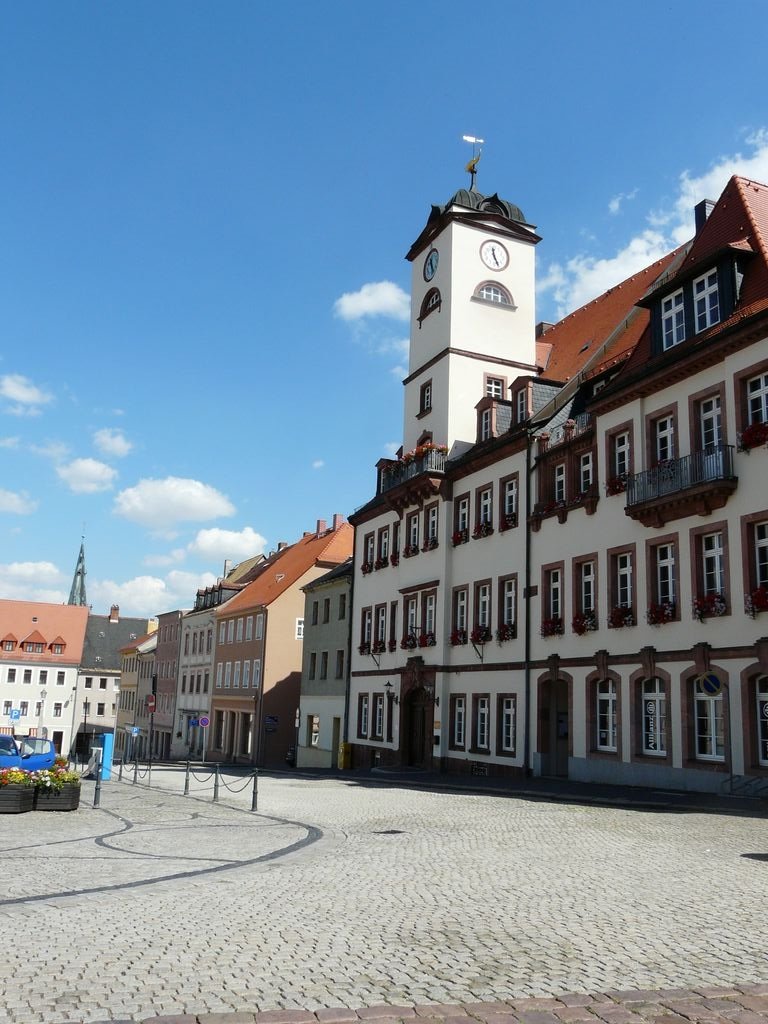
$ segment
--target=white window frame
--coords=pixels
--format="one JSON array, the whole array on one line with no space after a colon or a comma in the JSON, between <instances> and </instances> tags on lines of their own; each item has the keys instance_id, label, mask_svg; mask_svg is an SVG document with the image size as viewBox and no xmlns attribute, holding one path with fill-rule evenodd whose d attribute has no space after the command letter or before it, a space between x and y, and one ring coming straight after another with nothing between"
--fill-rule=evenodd
<instances>
[{"instance_id":1,"label":"white window frame","mask_svg":"<svg viewBox=\"0 0 768 1024\"><path fill-rule=\"evenodd\" d=\"M613 436L613 463L614 475L617 477L623 477L629 472L630 458L630 437L628 431L621 431Z\"/></svg>"},{"instance_id":2,"label":"white window frame","mask_svg":"<svg viewBox=\"0 0 768 1024\"><path fill-rule=\"evenodd\" d=\"M594 613L595 609L595 565L594 561L591 560L579 563L579 579L580 609L582 614Z\"/></svg>"},{"instance_id":3,"label":"white window frame","mask_svg":"<svg viewBox=\"0 0 768 1024\"><path fill-rule=\"evenodd\" d=\"M382 605L376 609L376 640L382 642L386 642L386 605Z\"/></svg>"},{"instance_id":4,"label":"white window frame","mask_svg":"<svg viewBox=\"0 0 768 1024\"><path fill-rule=\"evenodd\" d=\"M702 573L704 595L725 594L724 579L724 554L723 535L721 531L701 535Z\"/></svg>"},{"instance_id":5,"label":"white window frame","mask_svg":"<svg viewBox=\"0 0 768 1024\"><path fill-rule=\"evenodd\" d=\"M215 684L216 688L222 688L223 676L223 662L218 662L216 669L216 680Z\"/></svg>"},{"instance_id":6,"label":"white window frame","mask_svg":"<svg viewBox=\"0 0 768 1024\"><path fill-rule=\"evenodd\" d=\"M555 501L562 502L566 501L566 468L565 463L558 463L554 468L554 497Z\"/></svg>"},{"instance_id":7,"label":"white window frame","mask_svg":"<svg viewBox=\"0 0 768 1024\"><path fill-rule=\"evenodd\" d=\"M642 698L642 753L647 756L666 757L666 730L667 702L666 683L655 676L653 679L643 681L641 688Z\"/></svg>"},{"instance_id":8,"label":"white window frame","mask_svg":"<svg viewBox=\"0 0 768 1024\"><path fill-rule=\"evenodd\" d=\"M621 552L616 557L616 594L618 607L625 608L632 608L632 577L633 569L631 552Z\"/></svg>"},{"instance_id":9,"label":"white window frame","mask_svg":"<svg viewBox=\"0 0 768 1024\"><path fill-rule=\"evenodd\" d=\"M382 739L384 734L384 694L374 694L374 738Z\"/></svg>"},{"instance_id":10,"label":"white window frame","mask_svg":"<svg viewBox=\"0 0 768 1024\"><path fill-rule=\"evenodd\" d=\"M655 451L657 462L661 463L675 458L675 430L674 417L670 414L661 417L654 422L655 447Z\"/></svg>"},{"instance_id":11,"label":"white window frame","mask_svg":"<svg viewBox=\"0 0 768 1024\"><path fill-rule=\"evenodd\" d=\"M491 588L490 584L484 583L478 586L477 593L477 620L476 625L480 628L490 628L491 622Z\"/></svg>"},{"instance_id":12,"label":"white window frame","mask_svg":"<svg viewBox=\"0 0 768 1024\"><path fill-rule=\"evenodd\" d=\"M768 674L758 677L755 684L756 704L756 717L758 752L758 762L761 767L768 767Z\"/></svg>"},{"instance_id":13,"label":"white window frame","mask_svg":"<svg viewBox=\"0 0 768 1024\"><path fill-rule=\"evenodd\" d=\"M255 620L255 639L259 640L263 638L264 622L264 613L257 613Z\"/></svg>"},{"instance_id":14,"label":"white window frame","mask_svg":"<svg viewBox=\"0 0 768 1024\"><path fill-rule=\"evenodd\" d=\"M589 491L592 486L594 477L593 462L593 453L591 452L582 453L579 460L580 493L585 493Z\"/></svg>"},{"instance_id":15,"label":"white window frame","mask_svg":"<svg viewBox=\"0 0 768 1024\"><path fill-rule=\"evenodd\" d=\"M466 713L466 697L462 695L455 697L453 705L454 716L453 719L453 746L461 748L465 747Z\"/></svg>"},{"instance_id":16,"label":"white window frame","mask_svg":"<svg viewBox=\"0 0 768 1024\"><path fill-rule=\"evenodd\" d=\"M492 435L492 408L487 408L482 410L480 418L480 440L483 441L490 439Z\"/></svg>"},{"instance_id":17,"label":"white window frame","mask_svg":"<svg viewBox=\"0 0 768 1024\"><path fill-rule=\"evenodd\" d=\"M426 539L430 541L438 541L439 506L433 505L427 510L427 521L426 525L427 531L427 535Z\"/></svg>"},{"instance_id":18,"label":"white window frame","mask_svg":"<svg viewBox=\"0 0 768 1024\"><path fill-rule=\"evenodd\" d=\"M227 643L233 643L234 641L235 619L229 619L227 625Z\"/></svg>"},{"instance_id":19,"label":"white window frame","mask_svg":"<svg viewBox=\"0 0 768 1024\"><path fill-rule=\"evenodd\" d=\"M748 424L763 423L768 423L768 372L757 375L747 380L746 386L747 396L747 410Z\"/></svg>"},{"instance_id":20,"label":"white window frame","mask_svg":"<svg viewBox=\"0 0 768 1024\"><path fill-rule=\"evenodd\" d=\"M725 759L724 706L722 692L716 696L706 693L700 681L694 683L694 710L695 757L699 760L722 763Z\"/></svg>"},{"instance_id":21,"label":"white window frame","mask_svg":"<svg viewBox=\"0 0 768 1024\"><path fill-rule=\"evenodd\" d=\"M224 681L224 688L230 688L231 684L231 673L232 669L231 662L225 662Z\"/></svg>"},{"instance_id":22,"label":"white window frame","mask_svg":"<svg viewBox=\"0 0 768 1024\"><path fill-rule=\"evenodd\" d=\"M719 447L722 443L722 416L720 394L700 400L699 409L699 420L702 450L706 451Z\"/></svg>"},{"instance_id":23,"label":"white window frame","mask_svg":"<svg viewBox=\"0 0 768 1024\"><path fill-rule=\"evenodd\" d=\"M303 617L295 619L295 639L299 640L303 640L304 636L304 618Z\"/></svg>"},{"instance_id":24,"label":"white window frame","mask_svg":"<svg viewBox=\"0 0 768 1024\"><path fill-rule=\"evenodd\" d=\"M516 600L517 588L515 579L508 579L503 582L502 599L502 607L503 625L508 626L514 626L516 622Z\"/></svg>"},{"instance_id":25,"label":"white window frame","mask_svg":"<svg viewBox=\"0 0 768 1024\"><path fill-rule=\"evenodd\" d=\"M245 632L245 640L250 642L253 638L253 615L246 617Z\"/></svg>"},{"instance_id":26,"label":"white window frame","mask_svg":"<svg viewBox=\"0 0 768 1024\"><path fill-rule=\"evenodd\" d=\"M424 600L424 628L426 633L434 633L435 629L436 597L434 593L429 593Z\"/></svg>"},{"instance_id":27,"label":"white window frame","mask_svg":"<svg viewBox=\"0 0 768 1024\"><path fill-rule=\"evenodd\" d=\"M659 604L667 603L676 604L675 583L675 547L673 543L664 543L656 546L656 599Z\"/></svg>"},{"instance_id":28,"label":"white window frame","mask_svg":"<svg viewBox=\"0 0 768 1024\"><path fill-rule=\"evenodd\" d=\"M488 487L483 489L479 494L478 507L479 525L492 525L493 516L492 515L492 488Z\"/></svg>"},{"instance_id":29,"label":"white window frame","mask_svg":"<svg viewBox=\"0 0 768 1024\"><path fill-rule=\"evenodd\" d=\"M469 496L464 496L458 501L457 518L457 529L460 531L467 530L469 522Z\"/></svg>"},{"instance_id":30,"label":"white window frame","mask_svg":"<svg viewBox=\"0 0 768 1024\"><path fill-rule=\"evenodd\" d=\"M505 753L514 755L516 751L516 700L514 696L508 696L501 699L501 750Z\"/></svg>"},{"instance_id":31,"label":"white window frame","mask_svg":"<svg viewBox=\"0 0 768 1024\"><path fill-rule=\"evenodd\" d=\"M359 735L364 738L368 738L369 732L369 698L368 694L362 694L361 697L359 710L360 720L358 724Z\"/></svg>"},{"instance_id":32,"label":"white window frame","mask_svg":"<svg viewBox=\"0 0 768 1024\"><path fill-rule=\"evenodd\" d=\"M479 696L476 701L475 742L476 749L481 750L488 750L490 747L490 698L487 696Z\"/></svg>"},{"instance_id":33,"label":"white window frame","mask_svg":"<svg viewBox=\"0 0 768 1024\"><path fill-rule=\"evenodd\" d=\"M697 334L720 322L720 310L718 280L717 270L714 269L695 279L692 286L693 291L694 313Z\"/></svg>"},{"instance_id":34,"label":"white window frame","mask_svg":"<svg viewBox=\"0 0 768 1024\"><path fill-rule=\"evenodd\" d=\"M252 684L253 688L257 689L260 687L261 679L261 659L253 659L253 673Z\"/></svg>"},{"instance_id":35,"label":"white window frame","mask_svg":"<svg viewBox=\"0 0 768 1024\"><path fill-rule=\"evenodd\" d=\"M614 680L600 680L596 687L596 724L597 728L596 743L596 749L605 752L617 752L617 686Z\"/></svg>"},{"instance_id":36,"label":"white window frame","mask_svg":"<svg viewBox=\"0 0 768 1024\"><path fill-rule=\"evenodd\" d=\"M243 664L242 687L245 689L250 688L250 660L245 660Z\"/></svg>"},{"instance_id":37,"label":"white window frame","mask_svg":"<svg viewBox=\"0 0 768 1024\"><path fill-rule=\"evenodd\" d=\"M503 498L504 504L504 512L505 516L511 516L516 515L518 498L517 493L517 480L514 479L505 481Z\"/></svg>"},{"instance_id":38,"label":"white window frame","mask_svg":"<svg viewBox=\"0 0 768 1024\"><path fill-rule=\"evenodd\" d=\"M467 629L467 616L468 594L466 588L455 591L454 602L455 617L454 620L454 628L458 631Z\"/></svg>"},{"instance_id":39,"label":"white window frame","mask_svg":"<svg viewBox=\"0 0 768 1024\"><path fill-rule=\"evenodd\" d=\"M665 351L685 340L684 293L681 289L666 297L662 302L662 321L663 347Z\"/></svg>"},{"instance_id":40,"label":"white window frame","mask_svg":"<svg viewBox=\"0 0 768 1024\"><path fill-rule=\"evenodd\" d=\"M243 638L244 623L242 617L237 618L236 639L237 642L242 642Z\"/></svg>"},{"instance_id":41,"label":"white window frame","mask_svg":"<svg viewBox=\"0 0 768 1024\"><path fill-rule=\"evenodd\" d=\"M755 523L754 528L755 581L757 586L768 587L768 521Z\"/></svg>"},{"instance_id":42,"label":"white window frame","mask_svg":"<svg viewBox=\"0 0 768 1024\"><path fill-rule=\"evenodd\" d=\"M558 568L549 570L548 577L548 605L549 617L556 619L562 618L562 571Z\"/></svg>"},{"instance_id":43,"label":"white window frame","mask_svg":"<svg viewBox=\"0 0 768 1024\"><path fill-rule=\"evenodd\" d=\"M239 661L234 662L232 685L232 688L240 688L241 662Z\"/></svg>"},{"instance_id":44,"label":"white window frame","mask_svg":"<svg viewBox=\"0 0 768 1024\"><path fill-rule=\"evenodd\" d=\"M504 393L504 383L503 379L490 376L486 378L486 396L496 399L503 399Z\"/></svg>"}]
</instances>

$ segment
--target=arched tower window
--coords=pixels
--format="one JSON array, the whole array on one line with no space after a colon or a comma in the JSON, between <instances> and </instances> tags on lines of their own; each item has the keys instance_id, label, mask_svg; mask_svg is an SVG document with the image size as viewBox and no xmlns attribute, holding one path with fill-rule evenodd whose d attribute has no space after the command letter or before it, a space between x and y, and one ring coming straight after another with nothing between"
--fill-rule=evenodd
<instances>
[{"instance_id":1,"label":"arched tower window","mask_svg":"<svg viewBox=\"0 0 768 1024\"><path fill-rule=\"evenodd\" d=\"M432 288L426 293L422 302L418 319L420 328L424 319L432 313L440 310L442 302L441 294L437 288Z\"/></svg>"},{"instance_id":2,"label":"arched tower window","mask_svg":"<svg viewBox=\"0 0 768 1024\"><path fill-rule=\"evenodd\" d=\"M515 308L511 295L505 288L495 281L485 281L480 284L475 291L474 297L479 300Z\"/></svg>"}]
</instances>

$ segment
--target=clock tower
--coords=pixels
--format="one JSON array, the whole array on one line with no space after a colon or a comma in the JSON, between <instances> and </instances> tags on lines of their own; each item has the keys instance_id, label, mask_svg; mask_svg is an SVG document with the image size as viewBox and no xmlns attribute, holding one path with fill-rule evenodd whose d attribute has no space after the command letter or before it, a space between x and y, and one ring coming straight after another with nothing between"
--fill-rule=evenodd
<instances>
[{"instance_id":1,"label":"clock tower","mask_svg":"<svg viewBox=\"0 0 768 1024\"><path fill-rule=\"evenodd\" d=\"M476 441L476 404L493 388L495 397L510 398L506 388L518 375L535 372L535 246L540 239L518 207L494 195L486 197L473 189L461 189L443 206L434 206L423 230L405 257L412 263L409 369L405 384L403 450L410 451L428 434L435 443L451 445L456 441Z\"/></svg>"}]
</instances>

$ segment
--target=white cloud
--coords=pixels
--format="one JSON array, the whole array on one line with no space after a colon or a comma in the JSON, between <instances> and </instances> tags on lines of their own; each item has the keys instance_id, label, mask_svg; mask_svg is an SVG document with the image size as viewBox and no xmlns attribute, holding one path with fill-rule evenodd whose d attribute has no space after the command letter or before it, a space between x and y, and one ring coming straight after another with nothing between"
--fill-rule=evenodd
<instances>
[{"instance_id":1,"label":"white cloud","mask_svg":"<svg viewBox=\"0 0 768 1024\"><path fill-rule=\"evenodd\" d=\"M74 493L94 493L110 489L118 473L114 469L106 464L90 458L78 458L67 464L55 467L58 475Z\"/></svg>"},{"instance_id":2,"label":"white cloud","mask_svg":"<svg viewBox=\"0 0 768 1024\"><path fill-rule=\"evenodd\" d=\"M168 477L160 480L148 478L142 480L136 485L117 494L114 505L114 512L118 515L155 530L166 530L181 521L207 520L233 515L236 511L229 499L214 488L194 479Z\"/></svg>"},{"instance_id":3,"label":"white cloud","mask_svg":"<svg viewBox=\"0 0 768 1024\"><path fill-rule=\"evenodd\" d=\"M624 193L620 193L609 201L608 207L609 211L612 215L618 214L624 200L633 200L637 195L638 191L637 187L630 192Z\"/></svg>"},{"instance_id":4,"label":"white cloud","mask_svg":"<svg viewBox=\"0 0 768 1024\"><path fill-rule=\"evenodd\" d=\"M744 139L752 151L721 157L703 174L695 176L686 170L680 175L677 194L668 202L649 211L645 217L647 226L626 242L615 255L603 256L580 254L562 263L552 263L538 281L537 290L540 294L551 294L557 306L557 315L562 317L647 266L677 246L691 238L694 232L694 206L703 199L717 200L730 177L735 174L763 182L768 182L768 129L760 129ZM635 191L628 193L621 193L609 203L610 212L618 212L622 201L634 197Z\"/></svg>"},{"instance_id":5,"label":"white cloud","mask_svg":"<svg viewBox=\"0 0 768 1024\"><path fill-rule=\"evenodd\" d=\"M109 428L104 428L94 432L93 439L95 445L104 455L121 458L129 454L133 448L133 444L126 439L122 431Z\"/></svg>"},{"instance_id":6,"label":"white cloud","mask_svg":"<svg viewBox=\"0 0 768 1024\"><path fill-rule=\"evenodd\" d=\"M4 410L14 415L38 415L41 407L52 400L52 396L27 378L19 374L8 374L0 376L0 397L14 403Z\"/></svg>"},{"instance_id":7,"label":"white cloud","mask_svg":"<svg viewBox=\"0 0 768 1024\"><path fill-rule=\"evenodd\" d=\"M313 469L322 469L325 465L325 461L321 459L316 459L311 464Z\"/></svg>"},{"instance_id":8,"label":"white cloud","mask_svg":"<svg viewBox=\"0 0 768 1024\"><path fill-rule=\"evenodd\" d=\"M188 546L188 552L209 559L216 559L220 561L228 559L238 562L264 552L267 543L266 539L250 527L246 527L240 531L230 531L217 528L213 528L200 530L194 540Z\"/></svg>"},{"instance_id":9,"label":"white cloud","mask_svg":"<svg viewBox=\"0 0 768 1024\"><path fill-rule=\"evenodd\" d=\"M121 614L150 617L175 608L191 608L198 588L215 585L217 577L211 573L197 574L173 571L164 578L148 575L138 576L120 583L110 580L88 581L88 599L95 609L107 609L113 604L119 604Z\"/></svg>"},{"instance_id":10,"label":"white cloud","mask_svg":"<svg viewBox=\"0 0 768 1024\"><path fill-rule=\"evenodd\" d=\"M35 511L38 506L38 502L31 499L26 491L16 492L0 489L0 513L9 513L23 515L28 515Z\"/></svg>"},{"instance_id":11,"label":"white cloud","mask_svg":"<svg viewBox=\"0 0 768 1024\"><path fill-rule=\"evenodd\" d=\"M364 284L357 292L343 294L334 304L334 314L345 321L356 321L366 317L383 316L401 320L408 320L410 312L410 302L408 294L393 282L384 281Z\"/></svg>"},{"instance_id":12,"label":"white cloud","mask_svg":"<svg viewBox=\"0 0 768 1024\"><path fill-rule=\"evenodd\" d=\"M19 446L19 438L14 436L9 436L11 437L0 438L0 448L7 449L17 449Z\"/></svg>"},{"instance_id":13,"label":"white cloud","mask_svg":"<svg viewBox=\"0 0 768 1024\"><path fill-rule=\"evenodd\" d=\"M390 372L397 380L402 382L408 374L408 366L398 364L390 368Z\"/></svg>"},{"instance_id":14,"label":"white cloud","mask_svg":"<svg viewBox=\"0 0 768 1024\"><path fill-rule=\"evenodd\" d=\"M59 603L66 601L68 594L68 587L64 590L65 582L64 576L53 563L43 561L39 562L18 562L0 565L0 594L4 599L36 601Z\"/></svg>"},{"instance_id":15,"label":"white cloud","mask_svg":"<svg viewBox=\"0 0 768 1024\"><path fill-rule=\"evenodd\" d=\"M393 458L395 457L397 452L401 446L401 442L388 442L382 447L385 453L388 457Z\"/></svg>"},{"instance_id":16,"label":"white cloud","mask_svg":"<svg viewBox=\"0 0 768 1024\"><path fill-rule=\"evenodd\" d=\"M70 451L69 447L66 443L59 441L49 441L42 445L30 444L29 449L32 453L45 458L48 458L55 462L60 461L67 457Z\"/></svg>"}]
</instances>

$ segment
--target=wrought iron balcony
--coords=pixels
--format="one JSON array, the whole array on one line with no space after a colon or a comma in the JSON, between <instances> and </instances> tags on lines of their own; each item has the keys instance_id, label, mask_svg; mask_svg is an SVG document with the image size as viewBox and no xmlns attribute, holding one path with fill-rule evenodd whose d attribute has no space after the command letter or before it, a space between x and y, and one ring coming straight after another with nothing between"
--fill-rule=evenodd
<instances>
[{"instance_id":1,"label":"wrought iron balcony","mask_svg":"<svg viewBox=\"0 0 768 1024\"><path fill-rule=\"evenodd\" d=\"M720 444L681 458L668 460L649 470L627 476L625 514L649 526L660 526L669 521L694 514L707 515L713 510L724 506L729 496L738 485L734 472L734 446Z\"/></svg>"},{"instance_id":2,"label":"wrought iron balcony","mask_svg":"<svg viewBox=\"0 0 768 1024\"><path fill-rule=\"evenodd\" d=\"M409 481L425 473L444 473L447 457L446 453L431 447L422 453L407 460L394 461L390 464L383 467L381 473L381 489L382 493Z\"/></svg>"}]
</instances>

